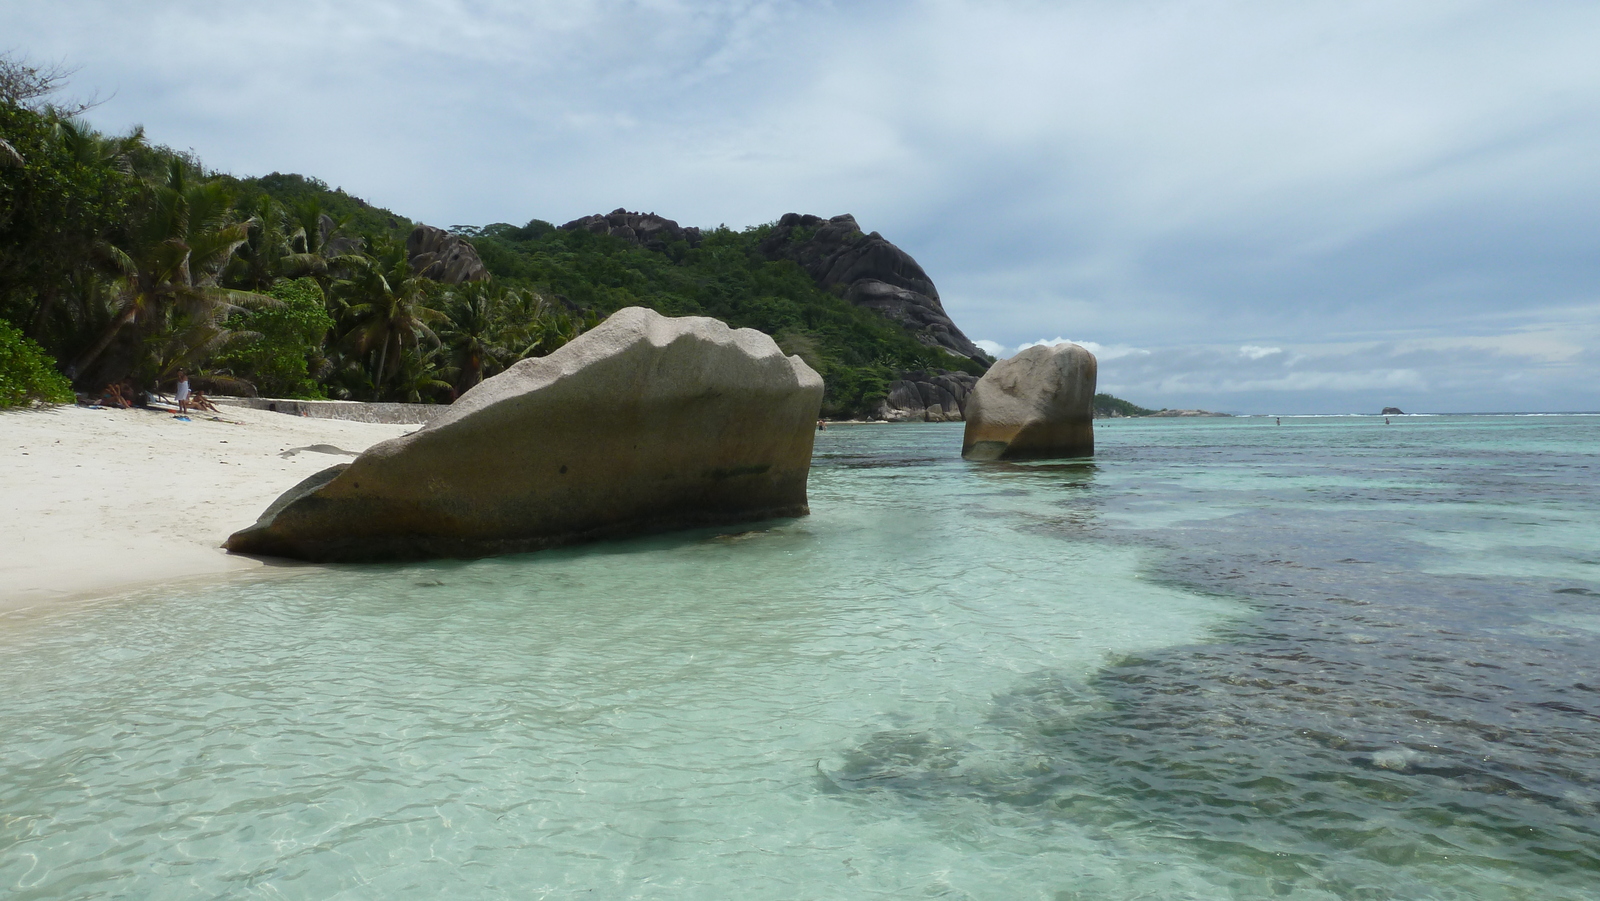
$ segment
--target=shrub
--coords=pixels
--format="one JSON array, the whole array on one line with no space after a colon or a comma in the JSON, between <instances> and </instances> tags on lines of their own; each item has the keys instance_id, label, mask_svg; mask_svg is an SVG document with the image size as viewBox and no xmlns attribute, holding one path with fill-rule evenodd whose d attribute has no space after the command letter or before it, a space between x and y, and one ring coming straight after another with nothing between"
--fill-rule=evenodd
<instances>
[{"instance_id":1,"label":"shrub","mask_svg":"<svg viewBox=\"0 0 1600 901\"><path fill-rule=\"evenodd\" d=\"M35 342L27 338L8 322L0 320L0 408L24 406L35 402L56 403L71 403L75 398L68 380L55 367L55 361Z\"/></svg>"},{"instance_id":2,"label":"shrub","mask_svg":"<svg viewBox=\"0 0 1600 901\"><path fill-rule=\"evenodd\" d=\"M279 304L243 312L230 317L227 328L242 335L212 360L214 365L252 383L265 396L296 398L319 398L323 395L312 371L312 360L321 356L325 339L334 322L325 309L320 289L311 278L303 278L290 281L280 281L264 292L280 300Z\"/></svg>"}]
</instances>

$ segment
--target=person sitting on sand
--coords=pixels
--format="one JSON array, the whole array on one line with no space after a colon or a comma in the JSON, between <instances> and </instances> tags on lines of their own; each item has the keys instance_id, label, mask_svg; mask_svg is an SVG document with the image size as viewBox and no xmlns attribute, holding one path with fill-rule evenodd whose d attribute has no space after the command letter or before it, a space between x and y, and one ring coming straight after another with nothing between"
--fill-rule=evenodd
<instances>
[{"instance_id":1,"label":"person sitting on sand","mask_svg":"<svg viewBox=\"0 0 1600 901\"><path fill-rule=\"evenodd\" d=\"M209 412L220 412L216 406L200 391L194 391L189 397L189 406L195 410Z\"/></svg>"},{"instance_id":2,"label":"person sitting on sand","mask_svg":"<svg viewBox=\"0 0 1600 901\"><path fill-rule=\"evenodd\" d=\"M121 384L111 383L106 386L98 403L103 406L128 409L133 406L130 400L125 396Z\"/></svg>"},{"instance_id":3,"label":"person sitting on sand","mask_svg":"<svg viewBox=\"0 0 1600 901\"><path fill-rule=\"evenodd\" d=\"M189 408L190 385L185 370L179 368L177 375L177 383L175 391L179 415L187 415Z\"/></svg>"}]
</instances>

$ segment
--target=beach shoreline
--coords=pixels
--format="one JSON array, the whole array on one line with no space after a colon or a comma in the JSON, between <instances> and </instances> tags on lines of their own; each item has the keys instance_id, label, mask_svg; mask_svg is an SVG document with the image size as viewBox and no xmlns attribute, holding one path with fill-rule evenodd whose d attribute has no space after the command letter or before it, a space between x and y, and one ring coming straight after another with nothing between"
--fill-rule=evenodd
<instances>
[{"instance_id":1,"label":"beach shoreline","mask_svg":"<svg viewBox=\"0 0 1600 901\"><path fill-rule=\"evenodd\" d=\"M9 614L58 606L196 578L223 576L265 568L262 560L228 554L220 546L230 533L251 524L279 494L315 472L347 460L374 444L415 430L420 426L312 418L227 406L219 414L197 413L185 421L160 411L57 406L0 412L0 613Z\"/></svg>"}]
</instances>

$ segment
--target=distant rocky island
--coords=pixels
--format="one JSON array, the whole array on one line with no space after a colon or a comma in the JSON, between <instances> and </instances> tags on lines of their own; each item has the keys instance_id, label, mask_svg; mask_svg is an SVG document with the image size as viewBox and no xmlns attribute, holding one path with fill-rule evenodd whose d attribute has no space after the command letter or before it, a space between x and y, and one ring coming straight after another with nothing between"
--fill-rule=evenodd
<instances>
[{"instance_id":1,"label":"distant rocky island","mask_svg":"<svg viewBox=\"0 0 1600 901\"><path fill-rule=\"evenodd\" d=\"M1224 418L1231 417L1233 414L1194 409L1163 409L1148 415L1153 418L1203 418L1207 417Z\"/></svg>"},{"instance_id":2,"label":"distant rocky island","mask_svg":"<svg viewBox=\"0 0 1600 901\"><path fill-rule=\"evenodd\" d=\"M1105 393L1095 395L1093 404L1095 418L1138 418L1227 417L1232 414L1190 409L1164 409L1157 410L1145 408Z\"/></svg>"}]
</instances>

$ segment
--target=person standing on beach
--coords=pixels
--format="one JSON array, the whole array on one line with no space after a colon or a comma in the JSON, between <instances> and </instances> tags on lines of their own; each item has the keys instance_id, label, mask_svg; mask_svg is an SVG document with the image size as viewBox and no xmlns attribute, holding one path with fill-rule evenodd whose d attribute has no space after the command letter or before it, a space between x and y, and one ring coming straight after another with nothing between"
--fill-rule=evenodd
<instances>
[{"instance_id":1,"label":"person standing on beach","mask_svg":"<svg viewBox=\"0 0 1600 901\"><path fill-rule=\"evenodd\" d=\"M188 400L190 393L190 385L185 370L179 369L177 375L177 382L175 393L179 410L179 415L188 415Z\"/></svg>"}]
</instances>

